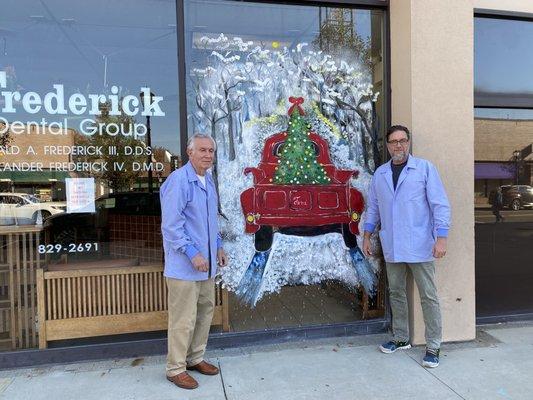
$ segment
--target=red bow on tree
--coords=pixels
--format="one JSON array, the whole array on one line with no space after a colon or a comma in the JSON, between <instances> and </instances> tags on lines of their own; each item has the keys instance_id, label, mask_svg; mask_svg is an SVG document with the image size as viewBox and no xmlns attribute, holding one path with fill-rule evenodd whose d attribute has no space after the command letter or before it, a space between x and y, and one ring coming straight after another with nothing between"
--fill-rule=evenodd
<instances>
[{"instance_id":1,"label":"red bow on tree","mask_svg":"<svg viewBox=\"0 0 533 400\"><path fill-rule=\"evenodd\" d=\"M298 110L299 114L303 116L304 115L304 111L302 107L299 105L303 104L304 100L304 98L302 97L289 97L289 102L293 103L293 105L289 108L288 113L289 117L291 115L295 108Z\"/></svg>"}]
</instances>

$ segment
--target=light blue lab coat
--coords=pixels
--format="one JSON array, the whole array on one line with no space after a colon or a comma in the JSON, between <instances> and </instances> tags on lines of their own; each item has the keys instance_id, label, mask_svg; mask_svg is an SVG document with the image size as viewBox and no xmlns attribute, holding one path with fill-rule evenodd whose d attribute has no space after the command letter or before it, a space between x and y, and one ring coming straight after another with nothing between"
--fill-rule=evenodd
<instances>
[{"instance_id":1,"label":"light blue lab coat","mask_svg":"<svg viewBox=\"0 0 533 400\"><path fill-rule=\"evenodd\" d=\"M165 255L164 277L192 281L206 280L215 276L217 269L217 251L223 246L218 225L218 199L214 183L210 173L206 173L206 188L200 181L191 163L189 161L186 165L171 173L161 187L160 192L162 219L161 225ZM195 269L191 261L196 254L200 254L209 262L210 268L208 272L202 272Z\"/></svg>"},{"instance_id":2,"label":"light blue lab coat","mask_svg":"<svg viewBox=\"0 0 533 400\"><path fill-rule=\"evenodd\" d=\"M443 184L435 167L427 160L409 156L408 160L398 179L396 189L394 191L391 165L391 161L380 166L374 174L368 194L366 216L365 231L373 232L378 224L382 224L379 235L383 250L385 261L390 262L425 262L433 260L433 247L435 243L436 237L447 237L450 224L450 205Z\"/></svg>"}]
</instances>

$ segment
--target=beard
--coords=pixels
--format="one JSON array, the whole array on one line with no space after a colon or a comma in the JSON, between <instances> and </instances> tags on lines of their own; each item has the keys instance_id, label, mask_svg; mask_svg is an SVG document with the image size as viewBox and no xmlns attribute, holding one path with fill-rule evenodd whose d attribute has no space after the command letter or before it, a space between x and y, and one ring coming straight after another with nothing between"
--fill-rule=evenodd
<instances>
[{"instance_id":1,"label":"beard","mask_svg":"<svg viewBox=\"0 0 533 400\"><path fill-rule=\"evenodd\" d=\"M408 153L403 151L402 152L398 152L393 154L391 154L392 161L397 163L405 161L407 159Z\"/></svg>"}]
</instances>

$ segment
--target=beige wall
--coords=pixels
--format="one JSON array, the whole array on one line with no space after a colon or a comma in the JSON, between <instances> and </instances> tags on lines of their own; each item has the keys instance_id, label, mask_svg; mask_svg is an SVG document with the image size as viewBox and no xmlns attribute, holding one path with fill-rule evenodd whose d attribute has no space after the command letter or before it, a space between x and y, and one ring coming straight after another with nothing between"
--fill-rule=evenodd
<instances>
[{"instance_id":1,"label":"beige wall","mask_svg":"<svg viewBox=\"0 0 533 400\"><path fill-rule=\"evenodd\" d=\"M473 7L476 9L483 9L492 10L507 11L523 13L533 13L533 1L529 0L473 0Z\"/></svg>"},{"instance_id":2,"label":"beige wall","mask_svg":"<svg viewBox=\"0 0 533 400\"><path fill-rule=\"evenodd\" d=\"M413 0L391 0L391 61L392 123L407 124L413 131L413 155L431 160L437 166L446 187L452 207L452 227L448 243L448 253L445 259L437 262L437 277L442 309L445 341L469 340L475 338L474 229L474 175L473 58L473 9L471 1ZM412 340L418 344L424 342L424 328L418 294L410 287L412 314L411 312Z\"/></svg>"}]
</instances>

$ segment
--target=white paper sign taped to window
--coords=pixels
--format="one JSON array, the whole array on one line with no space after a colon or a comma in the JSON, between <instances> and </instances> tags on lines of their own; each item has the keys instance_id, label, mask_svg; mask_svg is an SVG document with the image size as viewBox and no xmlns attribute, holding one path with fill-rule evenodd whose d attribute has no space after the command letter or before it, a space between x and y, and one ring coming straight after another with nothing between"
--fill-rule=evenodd
<instances>
[{"instance_id":1,"label":"white paper sign taped to window","mask_svg":"<svg viewBox=\"0 0 533 400\"><path fill-rule=\"evenodd\" d=\"M66 186L67 208L67 213L76 213L95 212L95 182L94 178L65 178Z\"/></svg>"}]
</instances>

